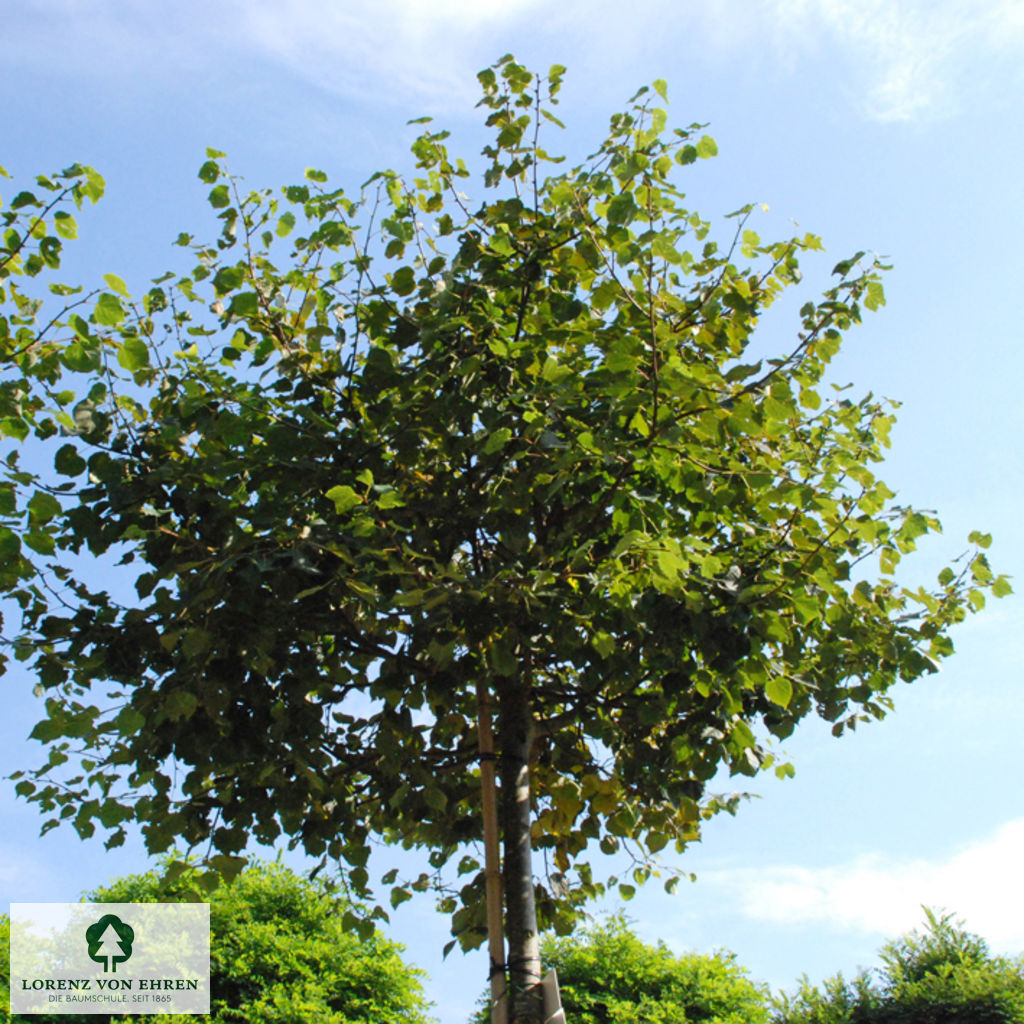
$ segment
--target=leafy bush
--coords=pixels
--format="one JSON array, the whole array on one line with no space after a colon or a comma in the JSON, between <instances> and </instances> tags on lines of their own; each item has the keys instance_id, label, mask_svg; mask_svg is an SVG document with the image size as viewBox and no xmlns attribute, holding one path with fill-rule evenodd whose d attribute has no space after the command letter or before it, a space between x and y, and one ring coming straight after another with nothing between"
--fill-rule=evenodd
<instances>
[{"instance_id":1,"label":"leafy bush","mask_svg":"<svg viewBox=\"0 0 1024 1024\"><path fill-rule=\"evenodd\" d=\"M210 897L211 933L211 1016L151 1015L118 1019L190 1024L427 1024L419 971L401 961L401 946L378 935L366 942L343 928L343 916L348 907L344 899L276 864L247 869L232 884L220 886ZM189 895L189 879L180 879L171 890L161 889L158 875L154 872L119 879L85 897L94 902L155 902ZM9 1016L7 992L1 991L0 1022L52 1022L58 1024L96 1024L95 1015ZM0 961L8 965L9 919L4 918L0 936Z\"/></svg>"},{"instance_id":2,"label":"leafy bush","mask_svg":"<svg viewBox=\"0 0 1024 1024\"><path fill-rule=\"evenodd\" d=\"M752 982L730 953L676 955L662 941L654 946L642 942L619 915L574 937L546 939L542 952L544 964L557 970L564 1010L569 1024L762 1024L768 1024L768 989ZM483 1024L490 1019L482 1009L474 1024Z\"/></svg>"},{"instance_id":3,"label":"leafy bush","mask_svg":"<svg viewBox=\"0 0 1024 1024\"><path fill-rule=\"evenodd\" d=\"M1013 960L992 956L983 939L966 931L949 913L940 917L926 909L926 928L921 932L913 932L883 946L880 955L883 966L875 972L877 980L864 970L849 984L840 973L824 983L821 990L804 979L796 995L777 999L772 1024L1024 1024L1024 959Z\"/></svg>"}]
</instances>

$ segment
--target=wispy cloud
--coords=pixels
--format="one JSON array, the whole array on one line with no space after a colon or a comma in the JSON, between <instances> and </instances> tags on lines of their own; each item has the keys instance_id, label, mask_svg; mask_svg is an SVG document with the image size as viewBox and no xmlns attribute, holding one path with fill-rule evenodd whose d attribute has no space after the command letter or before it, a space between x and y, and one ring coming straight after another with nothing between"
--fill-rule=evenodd
<instances>
[{"instance_id":1,"label":"wispy cloud","mask_svg":"<svg viewBox=\"0 0 1024 1024\"><path fill-rule=\"evenodd\" d=\"M470 55L482 32L493 33L511 24L541 0L439 0L427 4L409 0L357 0L333 7L318 0L295 0L286 6L255 0L232 0L240 32L258 49L318 87L352 97L390 97L404 104L413 96L430 105L464 99L464 93L473 86Z\"/></svg>"},{"instance_id":2,"label":"wispy cloud","mask_svg":"<svg viewBox=\"0 0 1024 1024\"><path fill-rule=\"evenodd\" d=\"M227 68L256 79L272 65L302 80L320 92L358 100L394 101L404 107L417 98L424 106L464 106L465 97L475 95L473 72L502 53L502 41L515 24L530 26L527 16L546 0L345 0L344 4L323 0L224 0L216 4L182 0L173 9L151 4L127 4L120 0L23 0L16 17L4 21L10 60L25 66L45 66L48 73L83 73L92 78L128 77L136 88L155 79L175 79L179 92L198 81L212 81Z\"/></svg>"},{"instance_id":3,"label":"wispy cloud","mask_svg":"<svg viewBox=\"0 0 1024 1024\"><path fill-rule=\"evenodd\" d=\"M538 51L550 52L593 87L611 79L630 88L680 65L701 69L693 81L717 82L717 75L752 67L763 80L799 79L815 92L839 90L862 115L890 122L934 118L967 105L976 90L998 90L1019 77L1024 41L1024 0L719 0L713 5L663 0L633 0L626 19L584 0L372 0L288 0L226 0L214 5L182 0L175 8L110 0L23 0L16 16L5 21L9 59L22 64L49 60L54 71L79 69L93 76L128 74L138 79L215 75L227 60L255 75L271 64L323 91L362 101L371 98L429 110L463 106L474 95L473 72L508 48L531 62Z\"/></svg>"},{"instance_id":4,"label":"wispy cloud","mask_svg":"<svg viewBox=\"0 0 1024 1024\"><path fill-rule=\"evenodd\" d=\"M782 866L701 873L702 882L732 893L747 917L776 925L814 925L840 931L851 930L892 938L921 924L921 906L946 909L965 919L968 927L986 938L999 951L1017 953L1024 948L1024 887L1021 876L1024 865L1024 818L1006 823L993 836L967 845L947 859L894 860L875 855L824 868ZM950 824L955 827L954 811L951 807Z\"/></svg>"},{"instance_id":5,"label":"wispy cloud","mask_svg":"<svg viewBox=\"0 0 1024 1024\"><path fill-rule=\"evenodd\" d=\"M379 88L383 75L402 96L411 92L431 101L460 100L482 55L493 58L505 40L532 28L537 35L564 36L564 60L591 65L590 74L635 67L639 56L664 62L658 54L675 51L710 63L728 51L766 62L765 47L772 49L770 62L794 76L828 74L842 77L850 100L864 115L889 122L933 118L958 108L964 93L990 83L1000 56L1019 54L1024 46L1024 0L760 0L723 0L711 9L657 0L634 0L626 27L615 18L595 17L590 0L564 0L556 8L539 0L356 0L336 8L317 0L295 0L286 6L264 0L232 0L235 22L257 47L321 86L354 95Z\"/></svg>"},{"instance_id":6,"label":"wispy cloud","mask_svg":"<svg viewBox=\"0 0 1024 1024\"><path fill-rule=\"evenodd\" d=\"M797 48L809 55L840 54L849 74L851 90L865 113L884 122L936 117L959 108L962 97L980 85L996 85L988 77L1002 69L993 68L992 60L1005 53L1019 53L1024 40L1024 2L1018 0L851 0L764 0L764 7L771 15L775 45L782 50Z\"/></svg>"}]
</instances>

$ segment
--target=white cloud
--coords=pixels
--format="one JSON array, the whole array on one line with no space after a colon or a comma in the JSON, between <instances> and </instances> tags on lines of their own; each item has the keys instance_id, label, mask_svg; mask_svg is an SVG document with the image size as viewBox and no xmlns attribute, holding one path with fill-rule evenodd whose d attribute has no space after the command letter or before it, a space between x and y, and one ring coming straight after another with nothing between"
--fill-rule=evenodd
<instances>
[{"instance_id":1,"label":"white cloud","mask_svg":"<svg viewBox=\"0 0 1024 1024\"><path fill-rule=\"evenodd\" d=\"M701 873L701 881L734 893L745 916L777 925L816 925L842 931L854 930L893 938L922 924L922 906L948 910L965 920L968 928L984 937L996 951L1017 953L1024 948L1024 886L1021 877L1024 860L1024 818L1005 823L993 836L967 845L946 860L891 860L876 854L826 868L782 866ZM950 828L956 827L955 808L950 809Z\"/></svg>"}]
</instances>

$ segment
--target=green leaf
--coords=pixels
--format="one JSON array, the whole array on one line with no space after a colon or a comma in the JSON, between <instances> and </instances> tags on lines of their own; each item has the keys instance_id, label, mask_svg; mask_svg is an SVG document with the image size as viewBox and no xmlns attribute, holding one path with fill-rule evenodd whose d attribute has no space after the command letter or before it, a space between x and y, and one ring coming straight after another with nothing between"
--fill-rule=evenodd
<instances>
[{"instance_id":1,"label":"green leaf","mask_svg":"<svg viewBox=\"0 0 1024 1024\"><path fill-rule=\"evenodd\" d=\"M629 425L631 429L636 431L642 438L646 438L650 436L650 427L641 410L638 410L630 421Z\"/></svg>"},{"instance_id":2,"label":"green leaf","mask_svg":"<svg viewBox=\"0 0 1024 1024\"><path fill-rule=\"evenodd\" d=\"M804 624L812 623L819 618L821 611L818 599L814 596L804 591L796 591L791 596L794 608L800 620Z\"/></svg>"},{"instance_id":3,"label":"green leaf","mask_svg":"<svg viewBox=\"0 0 1024 1024\"><path fill-rule=\"evenodd\" d=\"M105 182L102 176L97 173L92 167L81 167L81 173L85 175L85 179L81 186L82 193L94 203L96 202L103 196L105 188Z\"/></svg>"},{"instance_id":4,"label":"green leaf","mask_svg":"<svg viewBox=\"0 0 1024 1024\"><path fill-rule=\"evenodd\" d=\"M483 449L484 454L492 454L502 449L508 443L512 436L512 431L508 428L499 428L491 433L488 437Z\"/></svg>"},{"instance_id":5,"label":"green leaf","mask_svg":"<svg viewBox=\"0 0 1024 1024\"><path fill-rule=\"evenodd\" d=\"M73 217L66 211L61 210L54 213L54 225L58 235L62 238L69 240L77 238L77 226Z\"/></svg>"},{"instance_id":6,"label":"green leaf","mask_svg":"<svg viewBox=\"0 0 1024 1024\"><path fill-rule=\"evenodd\" d=\"M391 908L395 909L402 904L412 899L412 895L406 888L396 887L391 890L390 897Z\"/></svg>"},{"instance_id":7,"label":"green leaf","mask_svg":"<svg viewBox=\"0 0 1024 1024\"><path fill-rule=\"evenodd\" d=\"M446 796L442 789L434 785L428 785L423 792L424 799L428 807L435 811L444 812L448 806L448 801Z\"/></svg>"},{"instance_id":8,"label":"green leaf","mask_svg":"<svg viewBox=\"0 0 1024 1024\"><path fill-rule=\"evenodd\" d=\"M123 708L118 714L116 720L117 727L122 733L129 734L136 733L143 729L146 724L146 717L137 709L129 705Z\"/></svg>"},{"instance_id":9,"label":"green leaf","mask_svg":"<svg viewBox=\"0 0 1024 1024\"><path fill-rule=\"evenodd\" d=\"M90 339L90 344L86 345L79 342L74 342L68 346L62 354L62 361L67 368L77 372L87 372L99 369L102 364L99 348L94 339Z\"/></svg>"},{"instance_id":10,"label":"green leaf","mask_svg":"<svg viewBox=\"0 0 1024 1024\"><path fill-rule=\"evenodd\" d=\"M972 577L976 583L986 584L991 583L993 576L988 560L985 555L979 553L972 561L970 567Z\"/></svg>"},{"instance_id":11,"label":"green leaf","mask_svg":"<svg viewBox=\"0 0 1024 1024\"><path fill-rule=\"evenodd\" d=\"M506 677L513 677L519 670L519 663L505 641L500 639L489 648L489 658L492 666L499 675Z\"/></svg>"},{"instance_id":12,"label":"green leaf","mask_svg":"<svg viewBox=\"0 0 1024 1024\"><path fill-rule=\"evenodd\" d=\"M362 498L350 487L346 485L336 485L325 492L325 496L333 502L337 513L343 514L362 502Z\"/></svg>"},{"instance_id":13,"label":"green leaf","mask_svg":"<svg viewBox=\"0 0 1024 1024\"><path fill-rule=\"evenodd\" d=\"M198 705L198 701L194 694L182 689L176 689L168 696L164 703L165 712L169 718L176 721L189 718L195 711Z\"/></svg>"},{"instance_id":14,"label":"green leaf","mask_svg":"<svg viewBox=\"0 0 1024 1024\"><path fill-rule=\"evenodd\" d=\"M233 882L246 866L247 862L244 857L225 854L218 854L209 858L208 864L227 882Z\"/></svg>"},{"instance_id":15,"label":"green leaf","mask_svg":"<svg viewBox=\"0 0 1024 1024\"><path fill-rule=\"evenodd\" d=\"M394 489L383 491L374 503L381 509L388 509L402 507L406 504L400 493Z\"/></svg>"},{"instance_id":16,"label":"green leaf","mask_svg":"<svg viewBox=\"0 0 1024 1024\"><path fill-rule=\"evenodd\" d=\"M36 723L29 734L29 738L36 739L42 742L49 742L64 735L63 724L50 719L45 719Z\"/></svg>"},{"instance_id":17,"label":"green leaf","mask_svg":"<svg viewBox=\"0 0 1024 1024\"><path fill-rule=\"evenodd\" d=\"M208 198L209 204L215 209L221 209L230 206L230 195L228 185L222 184L213 188L210 192Z\"/></svg>"},{"instance_id":18,"label":"green leaf","mask_svg":"<svg viewBox=\"0 0 1024 1024\"><path fill-rule=\"evenodd\" d=\"M883 286L881 282L872 280L868 282L865 295L864 302L865 307L871 311L875 311L881 306L885 304L885 299Z\"/></svg>"},{"instance_id":19,"label":"green leaf","mask_svg":"<svg viewBox=\"0 0 1024 1024\"><path fill-rule=\"evenodd\" d=\"M62 513L62 506L56 498L46 492L36 491L27 505L32 523L46 523Z\"/></svg>"},{"instance_id":20,"label":"green leaf","mask_svg":"<svg viewBox=\"0 0 1024 1024\"><path fill-rule=\"evenodd\" d=\"M128 298L129 294L125 282L119 276L112 274L104 274L103 279L112 290L123 297Z\"/></svg>"},{"instance_id":21,"label":"green leaf","mask_svg":"<svg viewBox=\"0 0 1024 1024\"><path fill-rule=\"evenodd\" d=\"M765 685L765 692L768 698L771 702L784 708L788 707L792 697L793 689L792 684L787 678L779 676L774 676L769 679Z\"/></svg>"},{"instance_id":22,"label":"green leaf","mask_svg":"<svg viewBox=\"0 0 1024 1024\"><path fill-rule=\"evenodd\" d=\"M929 529L928 519L920 513L914 512L909 515L905 521L901 530L901 535L907 540L913 540L927 533Z\"/></svg>"},{"instance_id":23,"label":"green leaf","mask_svg":"<svg viewBox=\"0 0 1024 1024\"><path fill-rule=\"evenodd\" d=\"M102 293L99 297L93 312L93 319L96 324L103 326L115 326L125 319L125 312L119 301L115 296L108 293Z\"/></svg>"},{"instance_id":24,"label":"green leaf","mask_svg":"<svg viewBox=\"0 0 1024 1024\"><path fill-rule=\"evenodd\" d=\"M845 277L850 271L865 254L862 250L850 258L843 260L836 264L832 271L833 276Z\"/></svg>"},{"instance_id":25,"label":"green leaf","mask_svg":"<svg viewBox=\"0 0 1024 1024\"><path fill-rule=\"evenodd\" d=\"M54 538L50 533L43 530L35 529L31 529L23 538L24 544L40 555L49 556L53 555L55 551L55 542Z\"/></svg>"},{"instance_id":26,"label":"green leaf","mask_svg":"<svg viewBox=\"0 0 1024 1024\"><path fill-rule=\"evenodd\" d=\"M794 413L793 407L784 402L779 401L769 396L764 399L763 406L763 410L767 420L784 424Z\"/></svg>"},{"instance_id":27,"label":"green leaf","mask_svg":"<svg viewBox=\"0 0 1024 1024\"><path fill-rule=\"evenodd\" d=\"M616 644L614 638L609 634L605 632L598 632L591 641L594 648L603 659L610 657L616 651Z\"/></svg>"},{"instance_id":28,"label":"green leaf","mask_svg":"<svg viewBox=\"0 0 1024 1024\"><path fill-rule=\"evenodd\" d=\"M234 295L231 300L228 309L229 314L243 318L258 315L260 307L258 295L254 292L242 292Z\"/></svg>"},{"instance_id":29,"label":"green leaf","mask_svg":"<svg viewBox=\"0 0 1024 1024\"><path fill-rule=\"evenodd\" d=\"M698 158L704 159L711 158L718 155L718 149L716 141L708 135L703 135L696 145L696 154Z\"/></svg>"},{"instance_id":30,"label":"green leaf","mask_svg":"<svg viewBox=\"0 0 1024 1024\"><path fill-rule=\"evenodd\" d=\"M541 378L551 383L556 384L560 383L572 375L572 369L559 362L555 357L549 355L545 361L541 369Z\"/></svg>"},{"instance_id":31,"label":"green leaf","mask_svg":"<svg viewBox=\"0 0 1024 1024\"><path fill-rule=\"evenodd\" d=\"M391 285L397 295L404 296L411 294L417 285L412 267L403 266L394 273L391 278Z\"/></svg>"},{"instance_id":32,"label":"green leaf","mask_svg":"<svg viewBox=\"0 0 1024 1024\"><path fill-rule=\"evenodd\" d=\"M0 566L6 567L21 558L21 540L12 530L6 527L0 527Z\"/></svg>"},{"instance_id":33,"label":"green leaf","mask_svg":"<svg viewBox=\"0 0 1024 1024\"><path fill-rule=\"evenodd\" d=\"M608 222L613 225L626 225L632 221L637 214L638 210L632 194L625 192L617 195L609 204L607 212Z\"/></svg>"},{"instance_id":34,"label":"green leaf","mask_svg":"<svg viewBox=\"0 0 1024 1024\"><path fill-rule=\"evenodd\" d=\"M117 349L117 362L124 368L133 372L146 368L150 365L149 350L145 341L139 337L126 337Z\"/></svg>"},{"instance_id":35,"label":"green leaf","mask_svg":"<svg viewBox=\"0 0 1024 1024\"><path fill-rule=\"evenodd\" d=\"M278 237L286 237L294 228L296 221L295 215L291 212L287 210L279 219L276 229L276 233Z\"/></svg>"},{"instance_id":36,"label":"green leaf","mask_svg":"<svg viewBox=\"0 0 1024 1024\"><path fill-rule=\"evenodd\" d=\"M28 424L22 419L15 417L5 417L0 422L0 433L5 436L12 437L18 440L23 440L28 436L29 430Z\"/></svg>"},{"instance_id":37,"label":"green leaf","mask_svg":"<svg viewBox=\"0 0 1024 1024\"><path fill-rule=\"evenodd\" d=\"M184 632L181 642L181 650L188 658L201 658L212 648L214 637L208 630L196 627ZM189 715L196 705L196 701L192 694L182 691L175 691L183 700L188 699Z\"/></svg>"},{"instance_id":38,"label":"green leaf","mask_svg":"<svg viewBox=\"0 0 1024 1024\"><path fill-rule=\"evenodd\" d=\"M205 183L212 184L218 179L220 172L218 164L213 160L207 160L200 168L198 174L199 179Z\"/></svg>"},{"instance_id":39,"label":"green leaf","mask_svg":"<svg viewBox=\"0 0 1024 1024\"><path fill-rule=\"evenodd\" d=\"M213 279L214 286L217 296L223 296L237 288L246 279L247 269L243 264L229 267L223 267L218 270Z\"/></svg>"}]
</instances>

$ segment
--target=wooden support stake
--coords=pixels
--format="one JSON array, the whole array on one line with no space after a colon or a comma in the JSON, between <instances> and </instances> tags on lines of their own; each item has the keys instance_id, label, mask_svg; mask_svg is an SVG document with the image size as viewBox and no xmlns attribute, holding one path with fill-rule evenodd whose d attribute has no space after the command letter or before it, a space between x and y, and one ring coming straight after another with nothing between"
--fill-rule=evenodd
<instances>
[{"instance_id":1,"label":"wooden support stake","mask_svg":"<svg viewBox=\"0 0 1024 1024\"><path fill-rule=\"evenodd\" d=\"M508 1015L507 992L507 979L503 930L500 842L495 777L495 756L489 692L485 683L477 682L479 754L480 758L484 847L485 853L485 887L489 954L490 960L491 1024L507 1024Z\"/></svg>"}]
</instances>

